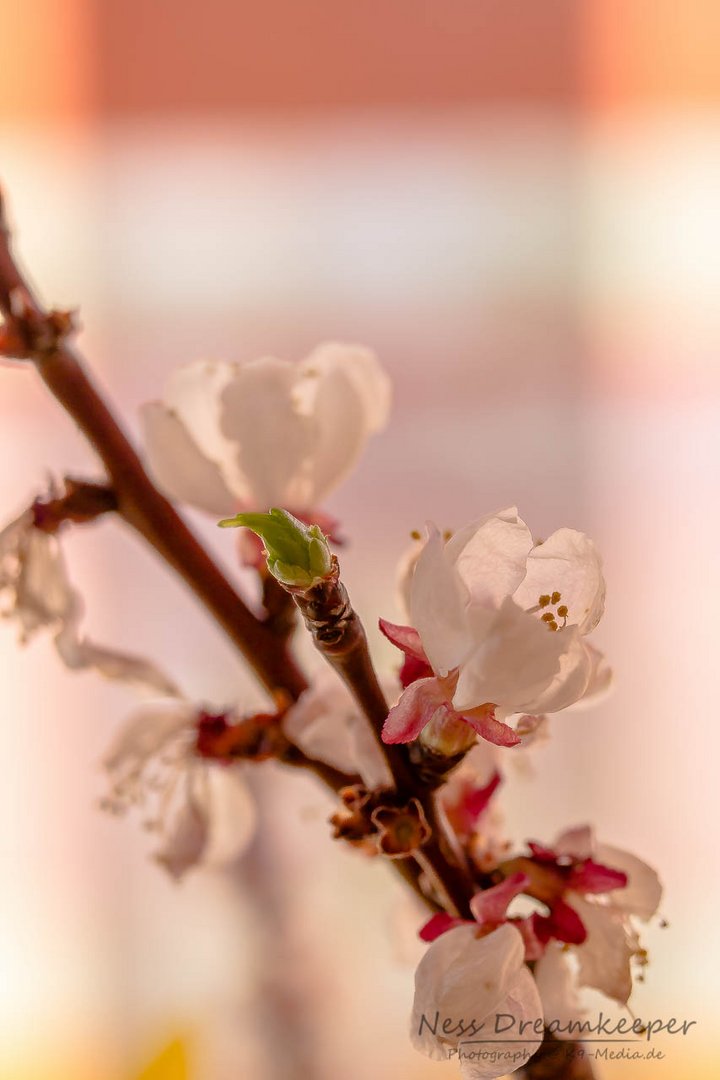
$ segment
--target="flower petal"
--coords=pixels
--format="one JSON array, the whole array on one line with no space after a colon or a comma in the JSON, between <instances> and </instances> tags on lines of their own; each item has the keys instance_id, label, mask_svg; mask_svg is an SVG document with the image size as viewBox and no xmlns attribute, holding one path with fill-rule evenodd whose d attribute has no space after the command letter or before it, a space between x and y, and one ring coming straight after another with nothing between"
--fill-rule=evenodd
<instances>
[{"instance_id":1,"label":"flower petal","mask_svg":"<svg viewBox=\"0 0 720 1080\"><path fill-rule=\"evenodd\" d=\"M562 528L553 533L547 540L533 548L527 560L527 575L515 594L515 600L521 607L528 609L538 604L539 596L560 592L560 602L568 608L568 622L578 626L582 634L587 634L597 625L604 611L605 585L600 557L594 544L585 534L568 528Z\"/></svg>"},{"instance_id":2,"label":"flower petal","mask_svg":"<svg viewBox=\"0 0 720 1080\"><path fill-rule=\"evenodd\" d=\"M555 633L562 636L565 648L560 656L558 671L549 686L532 701L532 711L536 713L554 713L566 709L585 697L592 669L592 662L590 652L576 627L568 627Z\"/></svg>"},{"instance_id":3,"label":"flower petal","mask_svg":"<svg viewBox=\"0 0 720 1080\"><path fill-rule=\"evenodd\" d=\"M569 641L562 632L553 633L541 622L518 607L511 598L507 598L495 616L490 627L461 668L454 699L455 708L462 712L479 705L491 702L510 713L519 712L537 712L535 702L550 685L559 671L560 659L568 647Z\"/></svg>"},{"instance_id":4,"label":"flower petal","mask_svg":"<svg viewBox=\"0 0 720 1080\"><path fill-rule=\"evenodd\" d=\"M392 383L373 351L361 345L335 342L326 342L316 347L298 366L303 375L318 373L322 376L340 369L352 384L355 392L362 403L367 433L376 433L386 426L390 410L392 395Z\"/></svg>"},{"instance_id":5,"label":"flower petal","mask_svg":"<svg viewBox=\"0 0 720 1080\"><path fill-rule=\"evenodd\" d=\"M580 964L579 983L597 989L621 1004L626 1004L632 989L632 982L630 961L636 950L637 943L626 924L624 916L617 911L614 906L588 902L574 894L573 903L587 931L587 940L576 948L576 954Z\"/></svg>"},{"instance_id":6,"label":"flower petal","mask_svg":"<svg viewBox=\"0 0 720 1080\"><path fill-rule=\"evenodd\" d=\"M424 925L419 932L419 936L422 941L429 943L434 941L445 932L458 926L467 924L468 920L464 920L450 915L445 912L438 912L432 916Z\"/></svg>"},{"instance_id":7,"label":"flower petal","mask_svg":"<svg viewBox=\"0 0 720 1080\"><path fill-rule=\"evenodd\" d=\"M197 714L197 707L183 700L148 704L133 712L124 722L112 741L103 759L103 765L109 772L116 772L130 766L134 768L159 753L163 746L184 728L189 728Z\"/></svg>"},{"instance_id":8,"label":"flower petal","mask_svg":"<svg viewBox=\"0 0 720 1080\"><path fill-rule=\"evenodd\" d=\"M355 465L369 436L385 424L389 408L391 383L372 352L359 346L330 343L317 347L298 367L299 378L295 388L295 395L303 413L312 417L315 430L315 443L309 470L310 504L315 506L322 502Z\"/></svg>"},{"instance_id":9,"label":"flower petal","mask_svg":"<svg viewBox=\"0 0 720 1080\"><path fill-rule=\"evenodd\" d=\"M428 661L423 648L419 633L410 626L403 626L392 623L380 617L378 621L380 630L386 638L406 655L427 665Z\"/></svg>"},{"instance_id":10,"label":"flower petal","mask_svg":"<svg viewBox=\"0 0 720 1080\"><path fill-rule=\"evenodd\" d=\"M540 1044L543 1035L536 1034L531 1026L536 1022L542 1031L542 1006L533 978L524 963L524 943L519 931L507 923L490 933L479 938L473 925L459 926L444 933L429 946L416 971L415 990L410 1036L415 1049L433 1059L446 1060L450 1050L456 1050L470 1039L474 1040L460 1059L463 1075L474 1080L505 1075L508 1062L499 1055L484 1054L473 1059L472 1052L481 1048L482 1024L486 1023L486 1035L492 1040L496 1015L503 1013L514 1017L513 1034L518 1032L521 1021L529 1022L520 1039L529 1057ZM472 1020L481 1036L464 1033ZM503 1035L506 1050L512 1046L510 1033ZM464 1030L457 1029L460 1019L466 1025Z\"/></svg>"},{"instance_id":11,"label":"flower petal","mask_svg":"<svg viewBox=\"0 0 720 1080\"><path fill-rule=\"evenodd\" d=\"M417 628L426 654L435 672L443 676L459 665L466 655L472 643L465 611L467 596L465 588L445 554L445 543L435 525L429 525L427 542L418 559L412 581L410 603L412 625Z\"/></svg>"},{"instance_id":12,"label":"flower petal","mask_svg":"<svg viewBox=\"0 0 720 1080\"><path fill-rule=\"evenodd\" d=\"M597 857L627 875L627 885L612 893L609 898L616 908L645 920L650 919L657 911L662 897L663 887L655 870L633 854L606 844L598 844Z\"/></svg>"},{"instance_id":13,"label":"flower petal","mask_svg":"<svg viewBox=\"0 0 720 1080\"><path fill-rule=\"evenodd\" d=\"M573 1039L577 1034L578 1029L576 1025L588 1016L580 1001L576 976L569 962L569 957L562 944L551 942L547 947L542 957L537 961L534 971L535 981L541 998L546 1024L550 1025L557 1037L563 1039Z\"/></svg>"},{"instance_id":14,"label":"flower petal","mask_svg":"<svg viewBox=\"0 0 720 1080\"><path fill-rule=\"evenodd\" d=\"M185 797L180 800L169 823L164 823L164 832L162 844L154 855L154 859L165 868L172 878L179 881L186 872L201 861L209 837L209 815L207 809L196 796L189 780Z\"/></svg>"},{"instance_id":15,"label":"flower petal","mask_svg":"<svg viewBox=\"0 0 720 1080\"><path fill-rule=\"evenodd\" d=\"M179 696L180 691L175 683L154 663L142 657L110 649L96 644L81 634L77 618L72 618L65 623L55 638L55 645L62 660L70 670L90 669L109 679L137 685L169 697Z\"/></svg>"},{"instance_id":16,"label":"flower petal","mask_svg":"<svg viewBox=\"0 0 720 1080\"><path fill-rule=\"evenodd\" d=\"M494 745L506 747L512 747L521 743L521 738L510 726L495 718L494 709L482 707L475 710L467 710L462 713L462 719L473 728L481 738Z\"/></svg>"},{"instance_id":17,"label":"flower petal","mask_svg":"<svg viewBox=\"0 0 720 1080\"><path fill-rule=\"evenodd\" d=\"M236 506L236 499L226 484L218 466L203 454L177 415L160 403L147 403L141 410L144 445L150 469L158 485L172 498L199 508L219 517L232 513Z\"/></svg>"},{"instance_id":18,"label":"flower petal","mask_svg":"<svg viewBox=\"0 0 720 1080\"><path fill-rule=\"evenodd\" d=\"M248 499L254 509L265 510L275 506L290 507L296 510L311 509L308 502L310 489L307 477L308 461L316 442L316 434L311 418L301 414L294 396L298 375L296 365L269 357L240 365L221 395L220 425L223 435L235 444L237 467L247 483Z\"/></svg>"},{"instance_id":19,"label":"flower petal","mask_svg":"<svg viewBox=\"0 0 720 1080\"><path fill-rule=\"evenodd\" d=\"M506 919L507 909L512 900L526 889L530 882L529 876L521 872L517 872L498 884L475 894L470 901L470 909L477 923L481 925L499 923Z\"/></svg>"},{"instance_id":20,"label":"flower petal","mask_svg":"<svg viewBox=\"0 0 720 1080\"><path fill-rule=\"evenodd\" d=\"M440 709L451 715L452 711L447 700L447 693L438 679L432 678L424 678L411 683L403 692L397 704L390 710L383 729L382 736L383 741L388 744L412 742L417 737Z\"/></svg>"},{"instance_id":21,"label":"flower petal","mask_svg":"<svg viewBox=\"0 0 720 1080\"><path fill-rule=\"evenodd\" d=\"M283 718L283 729L288 738L311 758L323 761L348 774L360 773L368 789L389 788L394 785L383 755L376 742L375 737L344 684L332 672L323 670ZM382 686L390 695L397 694L397 685Z\"/></svg>"},{"instance_id":22,"label":"flower petal","mask_svg":"<svg viewBox=\"0 0 720 1080\"><path fill-rule=\"evenodd\" d=\"M454 566L473 603L498 608L506 597L512 595L525 577L527 558L533 547L532 536L526 524L517 516L517 507L513 507L487 516L459 531L447 542L445 555Z\"/></svg>"}]
</instances>

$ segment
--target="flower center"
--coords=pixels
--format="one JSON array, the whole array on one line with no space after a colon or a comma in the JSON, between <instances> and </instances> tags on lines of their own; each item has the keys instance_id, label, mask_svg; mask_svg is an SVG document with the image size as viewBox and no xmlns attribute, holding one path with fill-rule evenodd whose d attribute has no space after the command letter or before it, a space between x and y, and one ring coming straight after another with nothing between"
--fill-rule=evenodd
<instances>
[{"instance_id":1,"label":"flower center","mask_svg":"<svg viewBox=\"0 0 720 1080\"><path fill-rule=\"evenodd\" d=\"M539 596L537 604L528 610L528 614L533 614L545 609L540 618L552 633L566 626L569 612L566 604L560 603L562 596L560 591L555 590L550 594L543 594ZM557 623L559 619L563 620L561 624Z\"/></svg>"}]
</instances>

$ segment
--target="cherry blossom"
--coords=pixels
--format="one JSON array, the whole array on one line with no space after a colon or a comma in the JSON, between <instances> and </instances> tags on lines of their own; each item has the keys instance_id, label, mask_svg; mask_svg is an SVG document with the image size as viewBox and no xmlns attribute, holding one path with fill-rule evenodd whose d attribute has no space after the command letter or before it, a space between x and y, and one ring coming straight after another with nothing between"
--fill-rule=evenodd
<instances>
[{"instance_id":1,"label":"cherry blossom","mask_svg":"<svg viewBox=\"0 0 720 1080\"><path fill-rule=\"evenodd\" d=\"M322 344L297 364L268 357L241 364L200 361L177 369L167 384L163 401L146 404L142 411L146 451L155 478L170 496L218 516L226 516L240 509L263 511L275 506L288 508L299 518L316 520L320 505L354 467L370 435L385 427L390 405L390 382L373 353L363 347L336 343Z\"/></svg>"},{"instance_id":2,"label":"cherry blossom","mask_svg":"<svg viewBox=\"0 0 720 1080\"><path fill-rule=\"evenodd\" d=\"M21 641L25 644L40 631L47 630L54 634L54 644L64 664L72 670L92 669L109 678L137 684L165 695L176 695L178 691L173 681L154 664L143 658L97 645L82 632L84 608L81 596L70 580L65 559L57 533L42 528L36 515L35 507L31 507L0 532L0 598L3 602L2 615L15 621L19 628Z\"/></svg>"},{"instance_id":3,"label":"cherry blossom","mask_svg":"<svg viewBox=\"0 0 720 1080\"><path fill-rule=\"evenodd\" d=\"M431 944L417 967L410 1034L415 1048L434 1060L457 1059L464 1080L482 1080L503 1075L518 1067L518 1063L509 1064L511 1051L520 1051L525 1061L537 1050L542 1040L543 1012L541 1000L533 976L525 963L523 938L517 928L508 923L502 923L487 933L474 924L455 925ZM511 1034L503 1035L503 1054L494 1055L482 1053L482 1040L499 1037L492 1034L499 1015L513 1017L512 1035L518 1035L518 1043L513 1043ZM519 1036L520 1024L526 1025Z\"/></svg>"},{"instance_id":4,"label":"cherry blossom","mask_svg":"<svg viewBox=\"0 0 720 1080\"><path fill-rule=\"evenodd\" d=\"M522 737L505 721L521 714L537 716L556 712L604 691L609 681L609 671L600 653L584 639L597 624L604 609L605 586L599 555L586 535L563 527L541 543L536 543L514 507L472 523L447 539L433 526L428 526L428 537L417 557L406 591L412 626L404 627L381 621L381 629L407 656L402 675L406 691L388 718L383 736L386 742L412 742L432 724L430 737L435 748L447 752L438 735L463 722L483 738L503 747L517 745Z\"/></svg>"},{"instance_id":5,"label":"cherry blossom","mask_svg":"<svg viewBox=\"0 0 720 1080\"><path fill-rule=\"evenodd\" d=\"M221 865L238 857L250 841L256 824L254 803L240 774L242 766L213 759L211 751L217 746L219 725L224 731L232 728L226 714L211 714L184 700L148 703L129 717L115 737L103 761L110 780L110 792L102 803L103 808L118 815L136 807L142 812L145 827L159 838L153 857L177 881L190 869L200 863Z\"/></svg>"},{"instance_id":6,"label":"cherry blossom","mask_svg":"<svg viewBox=\"0 0 720 1080\"><path fill-rule=\"evenodd\" d=\"M558 984L558 980L567 987L566 998L574 999L576 986L595 988L620 1004L626 1004L632 989L633 966L644 967L648 956L641 946L634 920L648 921L657 911L662 897L662 887L657 874L652 868L633 854L609 845L596 843L592 828L585 826L562 833L550 849L535 856L535 861L547 868L564 864L562 871L567 875L563 898L581 920L586 935L567 952L549 948L537 966L536 975L545 985ZM569 979L565 971L558 975L559 968L572 966L574 960L575 966L569 968L574 977ZM625 885L617 885L621 878Z\"/></svg>"}]
</instances>

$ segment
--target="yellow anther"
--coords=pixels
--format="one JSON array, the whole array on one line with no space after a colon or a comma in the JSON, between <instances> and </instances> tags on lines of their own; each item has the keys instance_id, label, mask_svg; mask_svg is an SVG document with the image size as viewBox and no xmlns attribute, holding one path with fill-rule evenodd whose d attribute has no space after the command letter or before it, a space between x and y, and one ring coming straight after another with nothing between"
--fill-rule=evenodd
<instances>
[{"instance_id":1,"label":"yellow anther","mask_svg":"<svg viewBox=\"0 0 720 1080\"><path fill-rule=\"evenodd\" d=\"M454 534L452 529L446 529L443 533L443 539L447 542L452 538Z\"/></svg>"},{"instance_id":2,"label":"yellow anther","mask_svg":"<svg viewBox=\"0 0 720 1080\"><path fill-rule=\"evenodd\" d=\"M547 612L541 616L541 620L547 623L555 622L555 615L551 612Z\"/></svg>"},{"instance_id":3,"label":"yellow anther","mask_svg":"<svg viewBox=\"0 0 720 1080\"><path fill-rule=\"evenodd\" d=\"M413 529L410 534L411 539L415 541L421 541L421 533L417 530Z\"/></svg>"},{"instance_id":4,"label":"yellow anther","mask_svg":"<svg viewBox=\"0 0 720 1080\"><path fill-rule=\"evenodd\" d=\"M551 598L549 594L544 594L539 597L538 602L540 607L545 607L551 602Z\"/></svg>"},{"instance_id":5,"label":"yellow anther","mask_svg":"<svg viewBox=\"0 0 720 1080\"><path fill-rule=\"evenodd\" d=\"M558 591L553 591L551 598L551 603L555 604L559 603L562 594Z\"/></svg>"},{"instance_id":6,"label":"yellow anther","mask_svg":"<svg viewBox=\"0 0 720 1080\"><path fill-rule=\"evenodd\" d=\"M558 616L562 618L567 618L568 614L568 608L565 604L558 606L557 611Z\"/></svg>"}]
</instances>

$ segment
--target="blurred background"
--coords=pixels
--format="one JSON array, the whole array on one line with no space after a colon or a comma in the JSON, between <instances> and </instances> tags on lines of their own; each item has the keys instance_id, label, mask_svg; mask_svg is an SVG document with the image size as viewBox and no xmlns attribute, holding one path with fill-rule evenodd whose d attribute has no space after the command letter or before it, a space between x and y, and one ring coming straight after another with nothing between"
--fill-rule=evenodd
<instances>
[{"instance_id":1,"label":"blurred background","mask_svg":"<svg viewBox=\"0 0 720 1080\"><path fill-rule=\"evenodd\" d=\"M379 613L394 617L393 572L410 532L430 517L449 527L514 501L539 536L565 523L591 533L606 558L609 606L597 637L617 670L616 692L593 712L555 721L553 742L536 756L536 775L505 794L512 833L549 840L563 826L590 820L605 840L636 852L662 870L669 929L648 934L652 963L632 1002L636 1015L696 1019L691 1036L667 1042L665 1061L605 1064L601 1076L644 1080L717 1075L713 1025L720 1003L716 852L718 729L719 484L720 12L714 0L339 0L203 0L0 0L0 168L21 253L44 297L57 306L81 306L84 350L135 433L139 403L157 396L173 366L197 357L303 356L318 341L337 338L373 345L396 381L393 425L373 442L357 473L330 504L353 542L342 559L351 591L370 628ZM98 763L113 731L137 703L133 692L64 671L45 639L20 652L10 626L0 629L2 865L0 900L0 1075L3 1080L259 1080L432 1078L456 1074L413 1053L406 1036L420 916L387 872L327 843L328 800L309 777L262 772L260 835L271 865L255 851L230 873L195 874L177 888L147 859L149 842L135 821L118 822L96 810L104 789ZM211 702L262 703L226 642L169 573L120 526L110 522L68 537L72 574L87 598L88 626L102 640L149 653L174 672L188 693ZM93 472L89 451L29 370L0 368L0 506L4 521L25 506L51 468ZM233 543L207 520L192 521L230 567ZM373 633L378 660L389 668L394 658Z\"/></svg>"}]
</instances>

